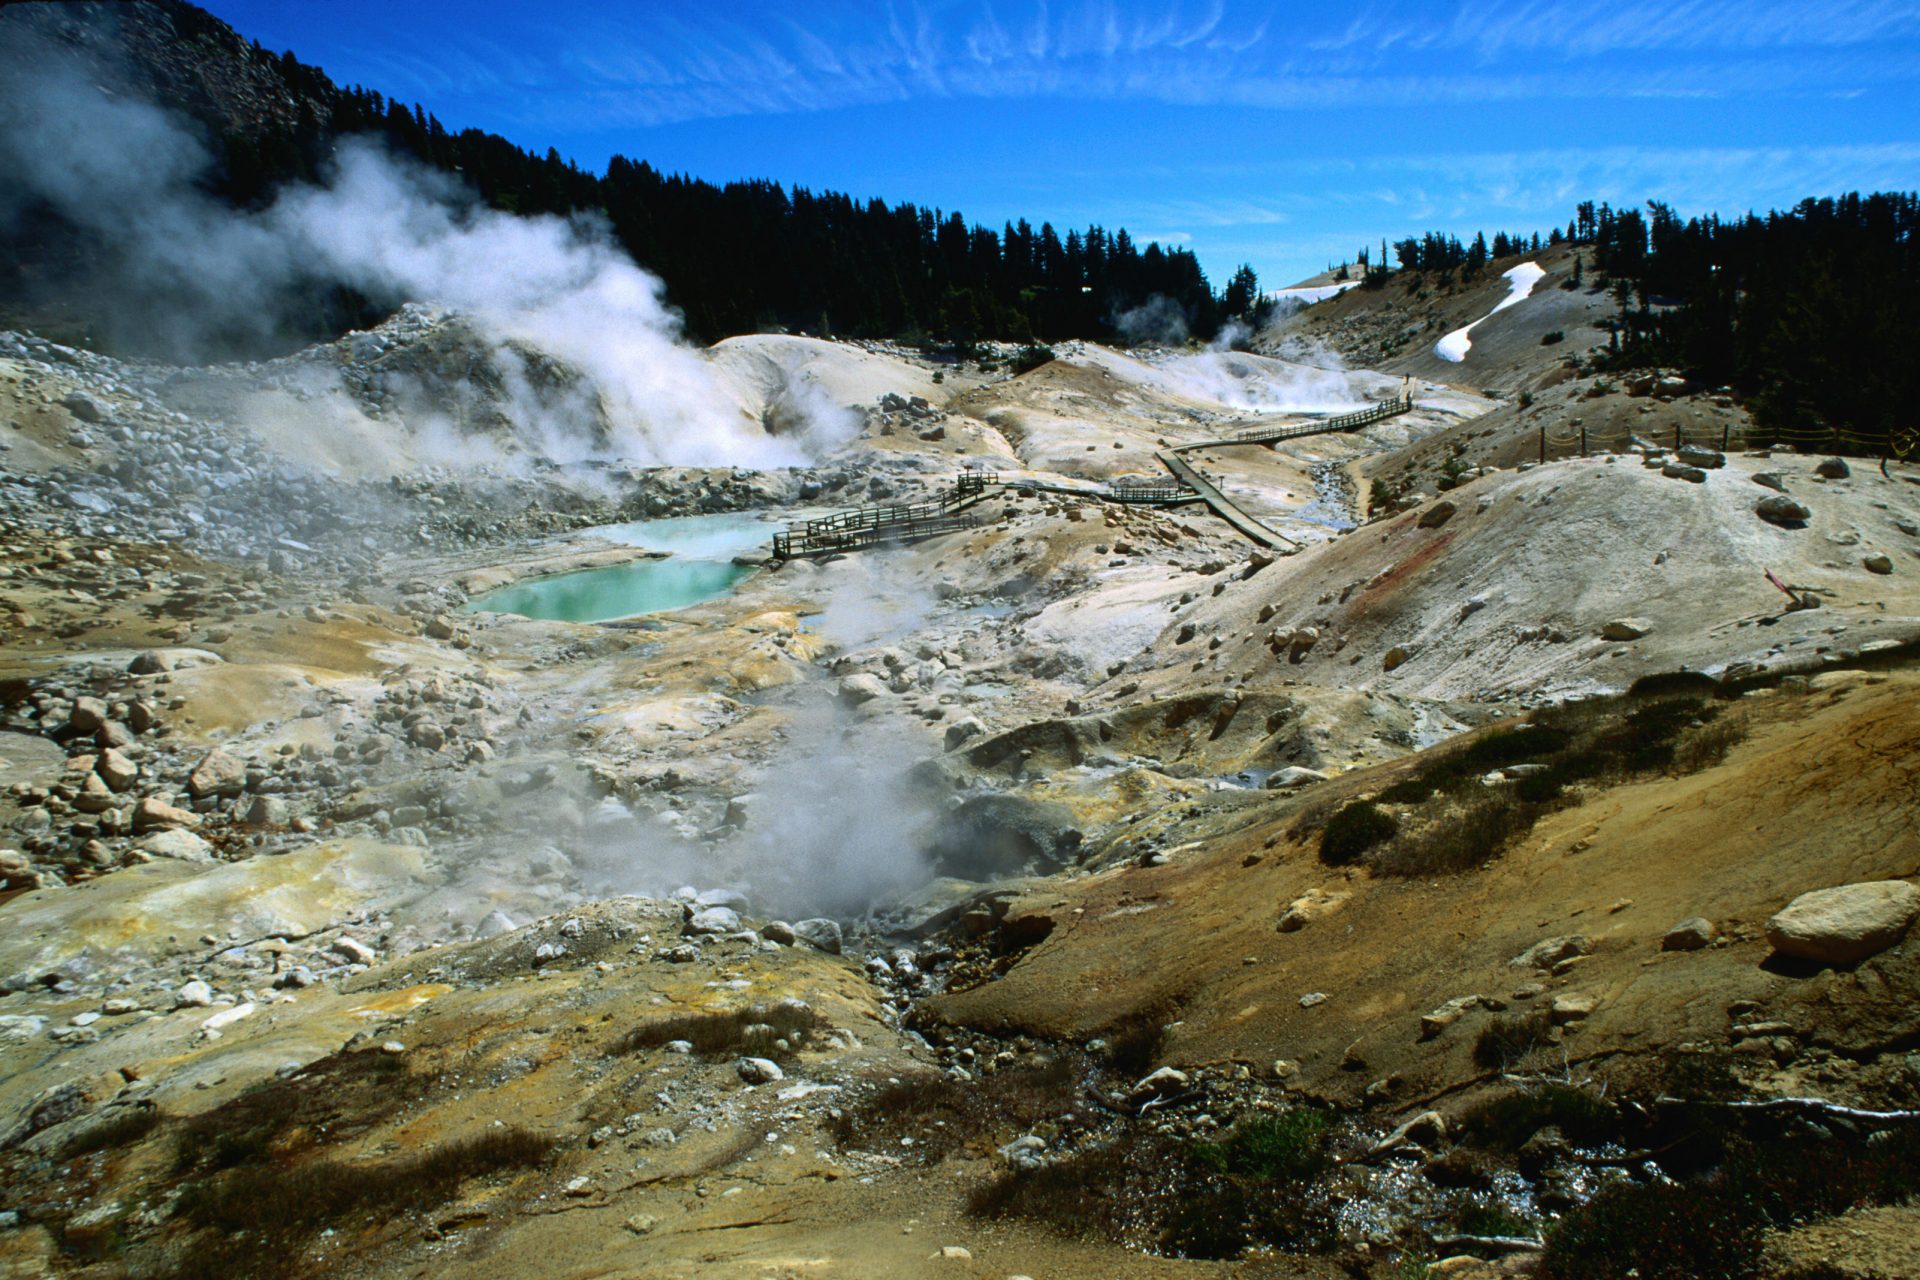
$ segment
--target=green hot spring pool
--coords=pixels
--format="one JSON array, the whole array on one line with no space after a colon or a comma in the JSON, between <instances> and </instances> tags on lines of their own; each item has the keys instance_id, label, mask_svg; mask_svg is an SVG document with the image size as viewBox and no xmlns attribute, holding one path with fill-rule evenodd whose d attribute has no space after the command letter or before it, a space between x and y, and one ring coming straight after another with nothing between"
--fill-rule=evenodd
<instances>
[{"instance_id":1,"label":"green hot spring pool","mask_svg":"<svg viewBox=\"0 0 1920 1280\"><path fill-rule=\"evenodd\" d=\"M531 579L494 590L467 602L464 612L506 612L543 620L591 623L679 609L724 595L753 570L733 563L731 557L767 544L776 526L754 515L730 512L722 515L682 517L603 527L586 531L612 542L668 553L664 559L637 560L627 564Z\"/></svg>"}]
</instances>

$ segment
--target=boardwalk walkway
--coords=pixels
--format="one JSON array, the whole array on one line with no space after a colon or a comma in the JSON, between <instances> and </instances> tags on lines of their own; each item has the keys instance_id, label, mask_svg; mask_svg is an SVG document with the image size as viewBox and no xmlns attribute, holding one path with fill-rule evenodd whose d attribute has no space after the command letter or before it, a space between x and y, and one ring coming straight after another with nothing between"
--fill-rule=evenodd
<instances>
[{"instance_id":1,"label":"boardwalk walkway","mask_svg":"<svg viewBox=\"0 0 1920 1280\"><path fill-rule=\"evenodd\" d=\"M1155 456L1174 478L1168 484L1123 479L1102 487L1077 487L1023 478L1003 479L997 472L963 470L951 488L922 503L862 506L798 524L773 536L773 557L777 560L839 553L881 545L902 544L974 527L979 523L970 509L995 488L1068 494L1110 502L1169 506L1202 501L1246 538L1264 547L1283 552L1298 550L1298 544L1263 524L1226 497L1211 481L1177 455L1194 450L1254 444L1268 444L1320 434L1353 431L1412 410L1412 394L1405 392L1360 411L1328 419L1258 428L1225 438L1192 442L1157 451Z\"/></svg>"}]
</instances>

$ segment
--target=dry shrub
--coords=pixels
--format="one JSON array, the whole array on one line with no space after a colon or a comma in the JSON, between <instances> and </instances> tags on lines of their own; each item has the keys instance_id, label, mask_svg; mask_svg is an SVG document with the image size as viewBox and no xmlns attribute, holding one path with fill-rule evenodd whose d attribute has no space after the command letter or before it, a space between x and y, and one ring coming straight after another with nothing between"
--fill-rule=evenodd
<instances>
[{"instance_id":1,"label":"dry shrub","mask_svg":"<svg viewBox=\"0 0 1920 1280\"><path fill-rule=\"evenodd\" d=\"M933 1163L960 1149L983 1154L1027 1132L1033 1125L1074 1109L1081 1079L1075 1063L1063 1057L1035 1066L1002 1069L971 1083L943 1075L910 1078L881 1086L842 1111L834 1126L835 1139L843 1147L879 1149ZM902 1148L901 1139L912 1138L912 1148Z\"/></svg>"},{"instance_id":2,"label":"dry shrub","mask_svg":"<svg viewBox=\"0 0 1920 1280\"><path fill-rule=\"evenodd\" d=\"M682 1040L691 1044L694 1053L704 1057L746 1055L778 1058L795 1054L825 1021L799 1001L784 1001L768 1006L757 1005L733 1011L704 1011L675 1015L647 1022L632 1029L608 1050L614 1055L628 1055Z\"/></svg>"}]
</instances>

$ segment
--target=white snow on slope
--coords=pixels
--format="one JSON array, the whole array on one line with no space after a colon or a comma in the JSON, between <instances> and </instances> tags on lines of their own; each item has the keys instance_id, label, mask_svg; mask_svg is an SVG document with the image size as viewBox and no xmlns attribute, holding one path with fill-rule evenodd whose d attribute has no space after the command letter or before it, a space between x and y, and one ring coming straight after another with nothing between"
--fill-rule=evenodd
<instances>
[{"instance_id":1,"label":"white snow on slope","mask_svg":"<svg viewBox=\"0 0 1920 1280\"><path fill-rule=\"evenodd\" d=\"M1527 298L1545 271L1535 263L1527 261L1503 273L1510 285L1509 293L1487 316L1467 326L1450 332L1435 344L1435 354L1445 360L1456 363L1463 362L1471 345L1470 332L1477 325L1493 315Z\"/></svg>"},{"instance_id":2,"label":"white snow on slope","mask_svg":"<svg viewBox=\"0 0 1920 1280\"><path fill-rule=\"evenodd\" d=\"M1276 300L1284 300L1296 302L1301 305L1309 305L1338 295L1346 290L1357 286L1361 281L1354 280L1328 285L1286 288L1270 291L1268 296Z\"/></svg>"}]
</instances>

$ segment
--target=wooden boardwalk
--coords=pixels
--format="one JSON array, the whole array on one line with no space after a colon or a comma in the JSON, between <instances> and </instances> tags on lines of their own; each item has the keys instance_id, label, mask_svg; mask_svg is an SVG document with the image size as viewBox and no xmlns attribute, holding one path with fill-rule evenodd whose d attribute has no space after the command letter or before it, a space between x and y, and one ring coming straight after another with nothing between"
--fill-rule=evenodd
<instances>
[{"instance_id":1,"label":"wooden boardwalk","mask_svg":"<svg viewBox=\"0 0 1920 1280\"><path fill-rule=\"evenodd\" d=\"M1259 428L1221 439L1191 442L1156 452L1157 459L1179 480L1193 489L1214 512L1249 540L1270 549L1288 553L1299 550L1298 543L1264 524L1228 498L1200 473L1177 455L1184 452L1237 445L1265 444L1323 434L1354 431L1411 411L1413 406L1410 391L1378 402L1366 409L1332 418L1303 423Z\"/></svg>"},{"instance_id":2,"label":"wooden boardwalk","mask_svg":"<svg viewBox=\"0 0 1920 1280\"><path fill-rule=\"evenodd\" d=\"M1080 488L1031 479L1003 479L996 471L966 470L933 500L918 503L862 506L794 525L773 537L773 557L777 560L840 553L883 545L899 545L976 527L979 522L969 509L997 488L1059 493L1118 503L1169 506L1202 501L1243 536L1263 547L1284 552L1299 550L1299 544L1263 524L1224 495L1211 481L1177 455L1192 450L1250 444L1267 444L1315 435L1357 430L1412 410L1411 393L1404 393L1360 411L1327 419L1259 428L1225 438L1187 443L1156 452L1156 457L1173 477L1169 482L1123 479L1105 486Z\"/></svg>"}]
</instances>

